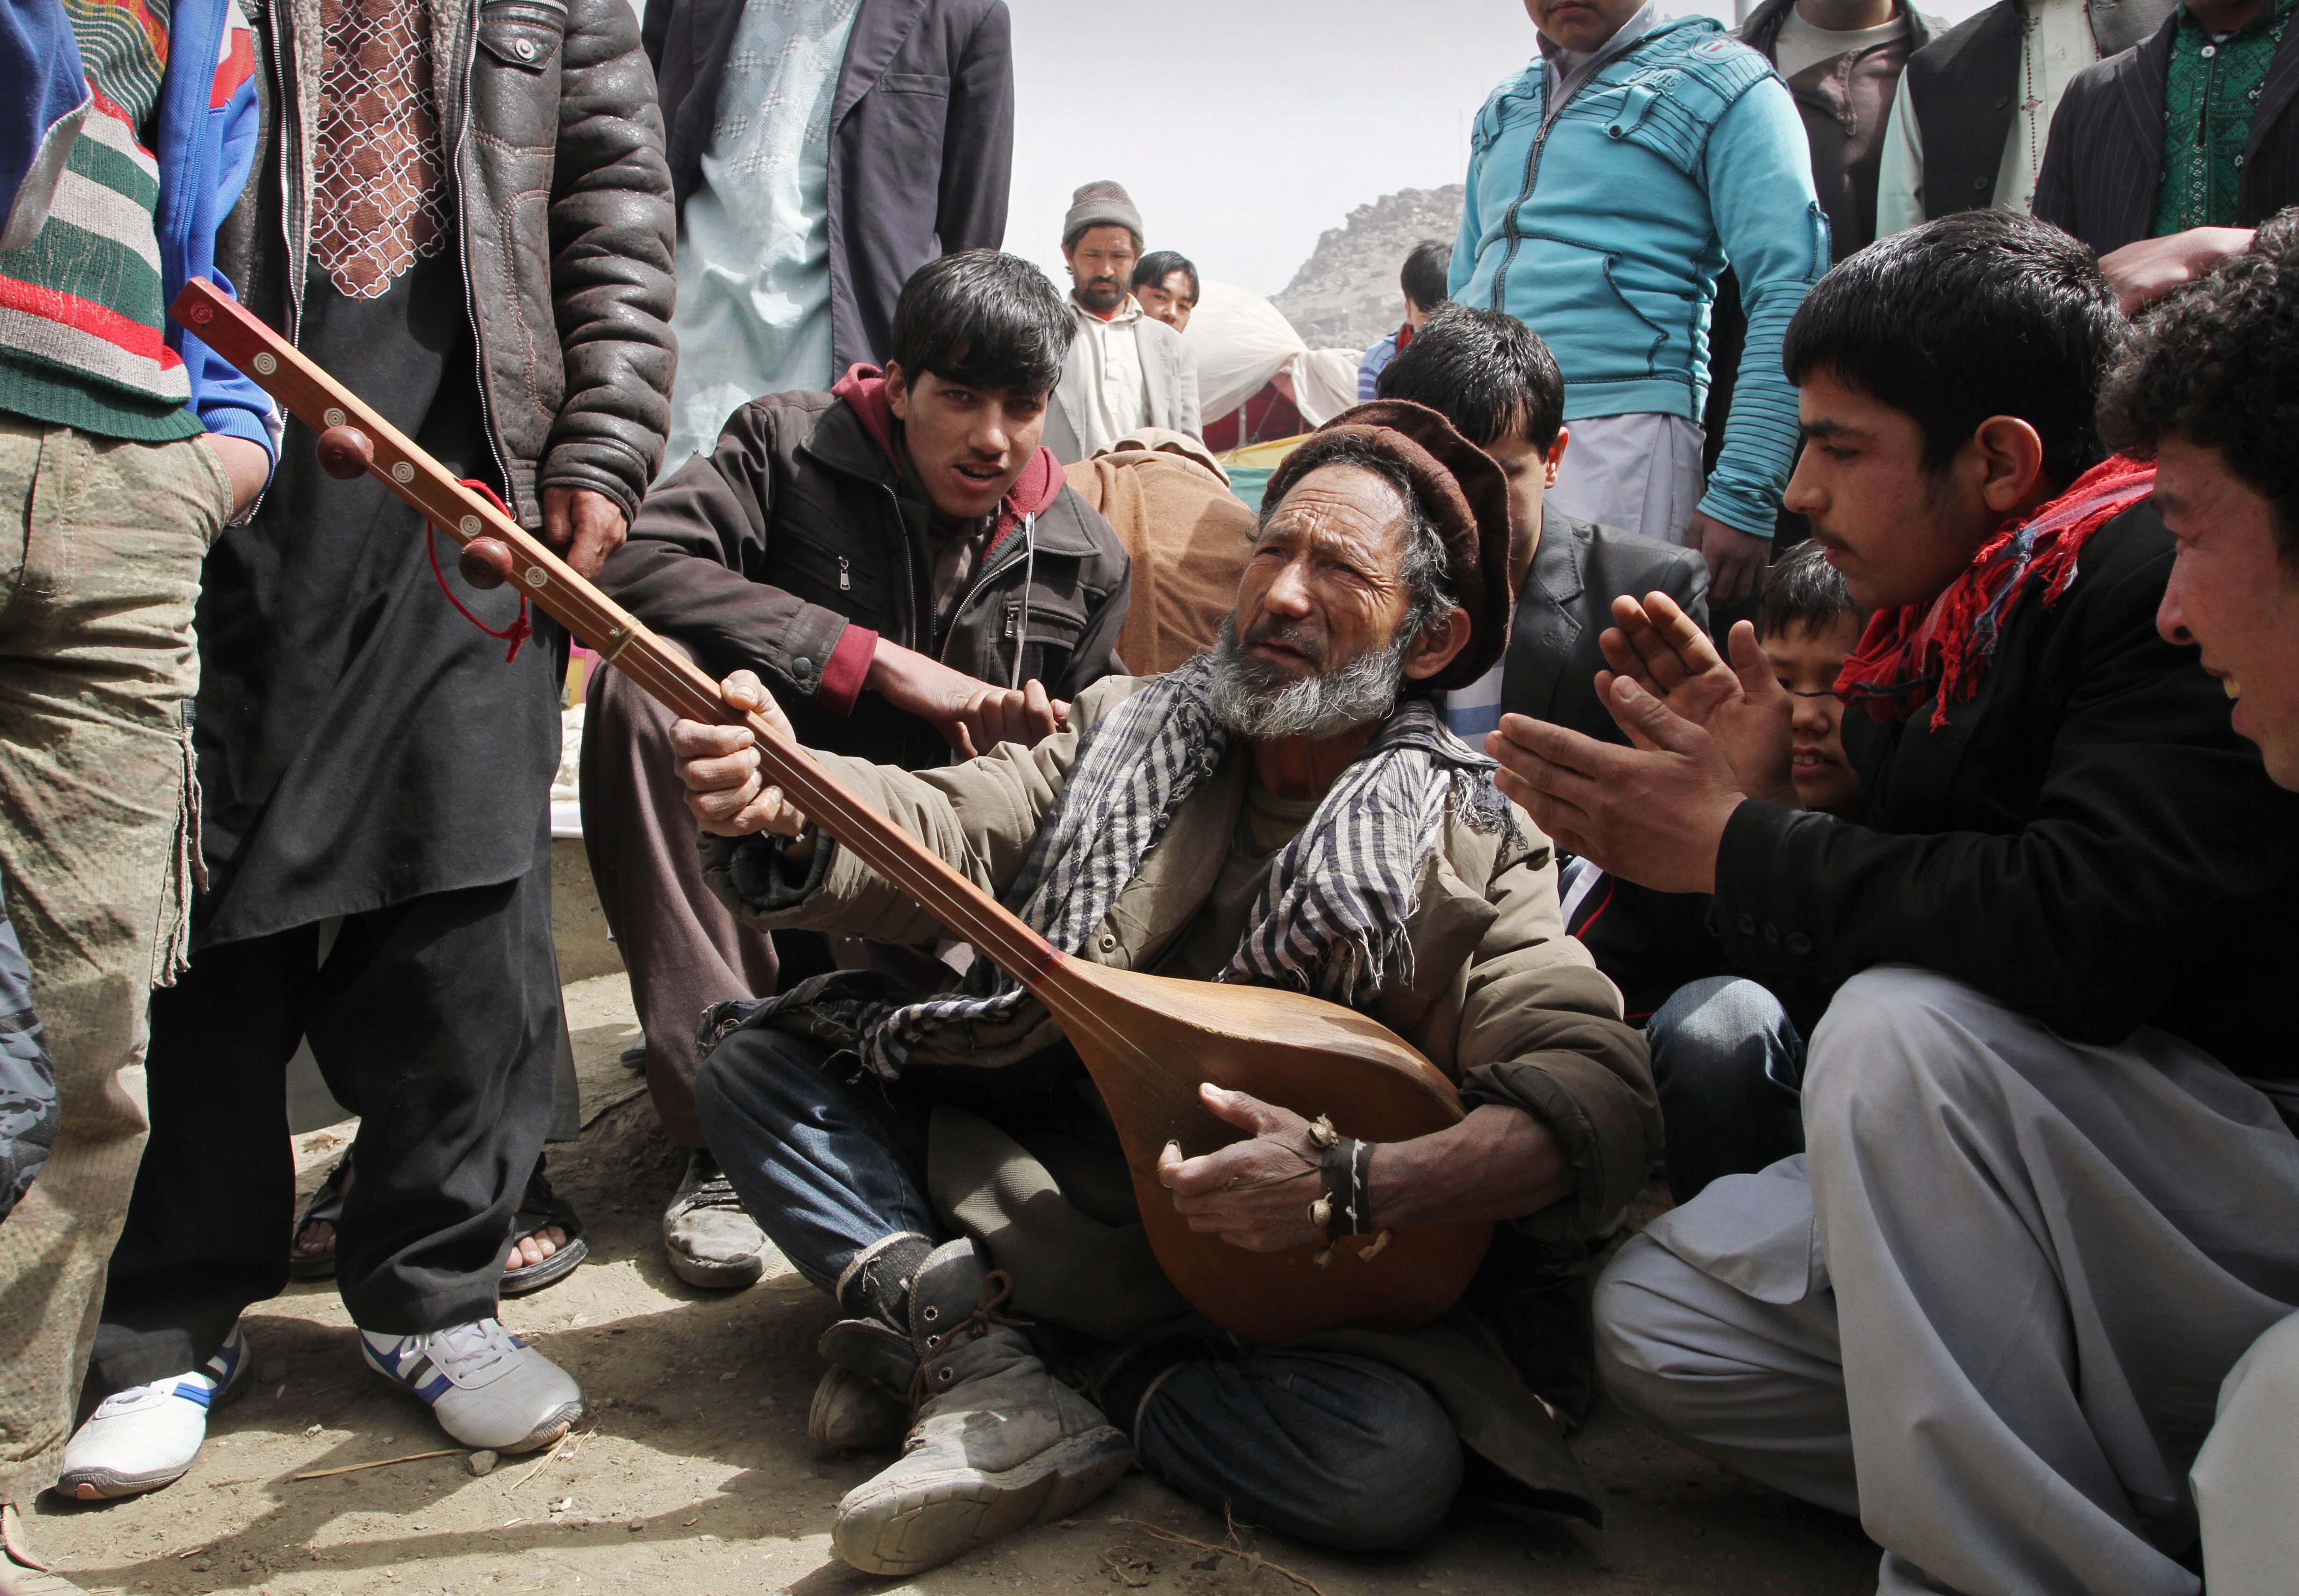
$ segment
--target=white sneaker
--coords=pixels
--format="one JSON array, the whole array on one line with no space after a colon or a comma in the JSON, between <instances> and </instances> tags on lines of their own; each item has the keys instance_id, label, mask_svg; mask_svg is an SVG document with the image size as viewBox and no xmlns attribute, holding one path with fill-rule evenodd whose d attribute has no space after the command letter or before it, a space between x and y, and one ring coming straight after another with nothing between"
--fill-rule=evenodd
<instances>
[{"instance_id":1,"label":"white sneaker","mask_svg":"<svg viewBox=\"0 0 2299 1596\"><path fill-rule=\"evenodd\" d=\"M250 1368L249 1350L242 1330L236 1325L222 1348L199 1369L119 1392L108 1397L67 1442L57 1491L83 1501L118 1499L158 1489L181 1477L190 1468L204 1441L210 1408L236 1395Z\"/></svg>"},{"instance_id":2,"label":"white sneaker","mask_svg":"<svg viewBox=\"0 0 2299 1596\"><path fill-rule=\"evenodd\" d=\"M581 1391L571 1377L491 1318L424 1335L400 1337L360 1332L361 1352L370 1368L429 1405L447 1435L463 1445L507 1454L530 1451L559 1439L584 1412Z\"/></svg>"}]
</instances>

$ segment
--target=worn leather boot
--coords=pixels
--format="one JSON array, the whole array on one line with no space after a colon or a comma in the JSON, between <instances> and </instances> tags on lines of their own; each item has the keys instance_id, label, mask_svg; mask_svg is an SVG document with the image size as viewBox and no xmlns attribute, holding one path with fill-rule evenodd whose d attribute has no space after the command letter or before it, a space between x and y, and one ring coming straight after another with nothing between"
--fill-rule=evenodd
<instances>
[{"instance_id":1,"label":"worn leather boot","mask_svg":"<svg viewBox=\"0 0 2299 1596\"><path fill-rule=\"evenodd\" d=\"M818 1447L833 1451L891 1451L899 1446L908 1433L911 1414L906 1400L890 1394L874 1382L834 1364L825 1370L814 1393L808 1418L808 1436Z\"/></svg>"},{"instance_id":2,"label":"worn leather boot","mask_svg":"<svg viewBox=\"0 0 2299 1596\"><path fill-rule=\"evenodd\" d=\"M934 1250L909 1285L909 1338L917 1362L915 1417L900 1460L847 1494L837 1509L833 1543L845 1561L868 1574L904 1576L934 1567L1009 1532L1067 1515L1106 1492L1129 1468L1133 1457L1125 1438L1084 1397L1051 1377L1015 1321L1000 1312L1008 1286L973 1241L961 1238Z\"/></svg>"}]
</instances>

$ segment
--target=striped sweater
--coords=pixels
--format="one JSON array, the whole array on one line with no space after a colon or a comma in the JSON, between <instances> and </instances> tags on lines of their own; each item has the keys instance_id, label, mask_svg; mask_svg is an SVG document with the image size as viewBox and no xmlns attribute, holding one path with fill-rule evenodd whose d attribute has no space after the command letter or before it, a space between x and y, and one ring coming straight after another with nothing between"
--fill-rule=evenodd
<instances>
[{"instance_id":1,"label":"striped sweater","mask_svg":"<svg viewBox=\"0 0 2299 1596\"><path fill-rule=\"evenodd\" d=\"M0 410L111 437L153 442L195 435L203 430L184 360L166 337L166 293L158 223L162 177L151 145L170 54L170 0L67 0L66 7L92 93L91 109L71 151L45 224L29 245L0 254ZM252 37L236 5L222 5L211 106L225 104L253 70Z\"/></svg>"}]
</instances>

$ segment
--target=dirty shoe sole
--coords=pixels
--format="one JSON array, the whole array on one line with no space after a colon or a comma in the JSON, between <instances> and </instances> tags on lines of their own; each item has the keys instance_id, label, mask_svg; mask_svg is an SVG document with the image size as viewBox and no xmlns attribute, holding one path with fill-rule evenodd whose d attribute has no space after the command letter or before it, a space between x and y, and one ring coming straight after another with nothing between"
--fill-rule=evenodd
<instances>
[{"instance_id":1,"label":"dirty shoe sole","mask_svg":"<svg viewBox=\"0 0 2299 1596\"><path fill-rule=\"evenodd\" d=\"M1105 1426L1063 1442L1004 1475L962 1469L910 1478L881 1489L875 1479L858 1487L842 1501L832 1535L840 1557L861 1572L882 1575L906 1575L934 1567L980 1545L1033 1525L1063 1517L1099 1497L1119 1480L1133 1462L1131 1448L1119 1430Z\"/></svg>"}]
</instances>

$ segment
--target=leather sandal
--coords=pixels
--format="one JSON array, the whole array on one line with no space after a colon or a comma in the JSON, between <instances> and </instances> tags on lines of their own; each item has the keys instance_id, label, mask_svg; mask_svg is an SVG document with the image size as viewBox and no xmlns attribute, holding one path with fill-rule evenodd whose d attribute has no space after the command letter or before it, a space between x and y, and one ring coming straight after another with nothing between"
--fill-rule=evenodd
<instances>
[{"instance_id":1,"label":"leather sandal","mask_svg":"<svg viewBox=\"0 0 2299 1596\"><path fill-rule=\"evenodd\" d=\"M512 1221L510 1245L547 1228L559 1227L567 1239L547 1258L535 1264L505 1268L499 1288L502 1296L519 1295L544 1288L564 1278L586 1260L588 1250L582 1222L573 1205L557 1195L547 1179L545 1160L540 1156Z\"/></svg>"},{"instance_id":2,"label":"leather sandal","mask_svg":"<svg viewBox=\"0 0 2299 1596\"><path fill-rule=\"evenodd\" d=\"M323 1182L297 1222L294 1236L298 1242L316 1221L335 1226L338 1234L352 1174L352 1154L348 1148ZM310 1280L331 1278L336 1271L336 1250L332 1245L325 1252L311 1253L302 1251L291 1242L288 1262L291 1278Z\"/></svg>"}]
</instances>

